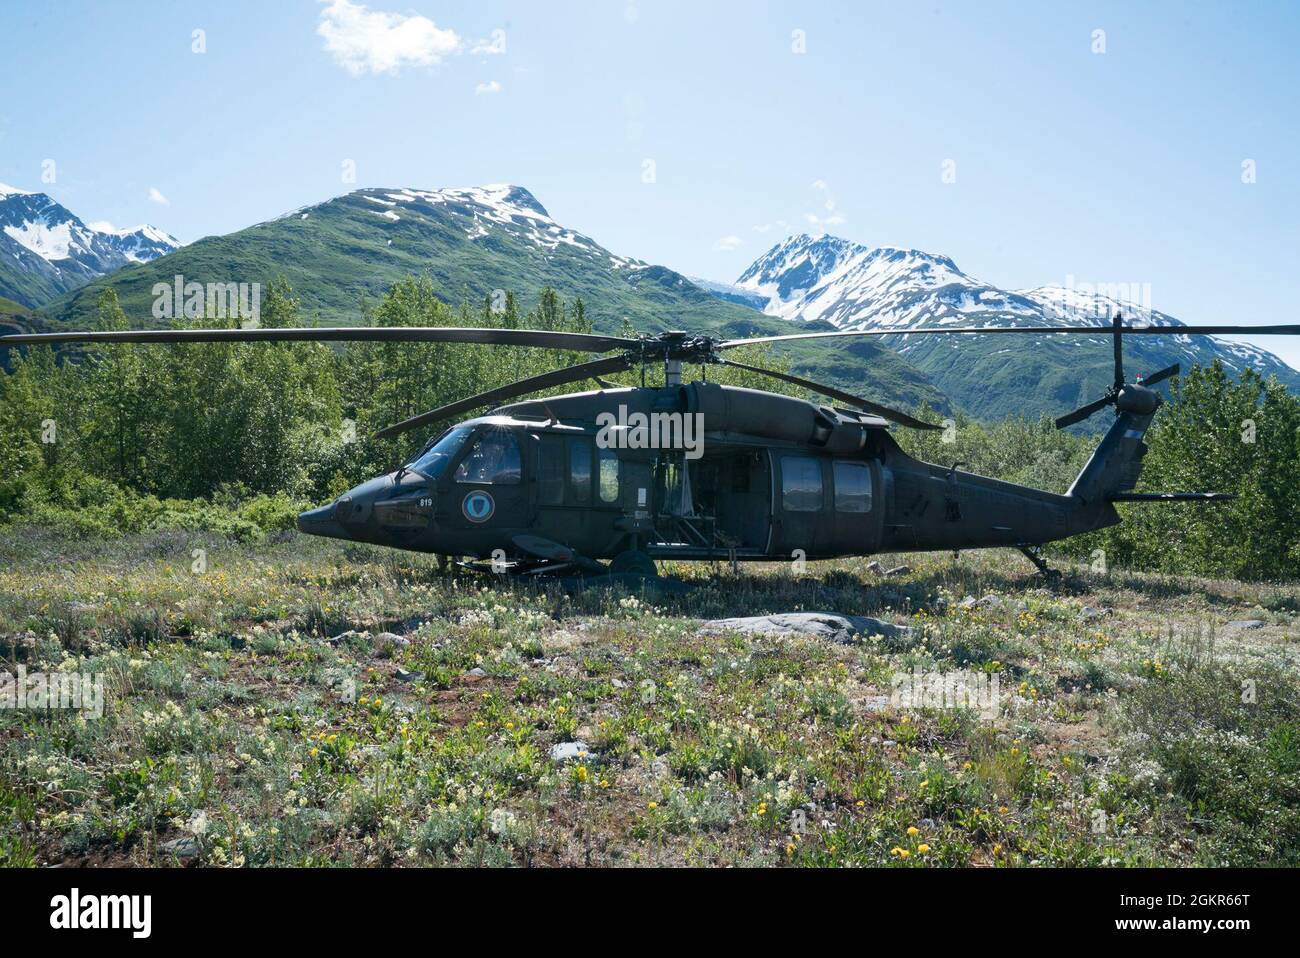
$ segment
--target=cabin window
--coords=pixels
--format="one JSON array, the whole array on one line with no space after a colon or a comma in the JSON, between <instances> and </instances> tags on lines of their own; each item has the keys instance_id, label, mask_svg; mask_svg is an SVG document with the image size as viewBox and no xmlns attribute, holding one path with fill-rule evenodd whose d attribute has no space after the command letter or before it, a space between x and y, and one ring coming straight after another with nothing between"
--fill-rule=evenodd
<instances>
[{"instance_id":1,"label":"cabin window","mask_svg":"<svg viewBox=\"0 0 1300 958\"><path fill-rule=\"evenodd\" d=\"M483 485L510 485L519 484L521 480L521 456L518 442L512 433L502 430L481 434L455 472L455 481Z\"/></svg>"},{"instance_id":2,"label":"cabin window","mask_svg":"<svg viewBox=\"0 0 1300 958\"><path fill-rule=\"evenodd\" d=\"M585 504L591 502L592 462L592 446L589 440L581 439L572 439L569 444L569 478L574 502Z\"/></svg>"},{"instance_id":3,"label":"cabin window","mask_svg":"<svg viewBox=\"0 0 1300 958\"><path fill-rule=\"evenodd\" d=\"M872 493L869 464L857 462L837 461L833 466L835 511L842 513L870 513Z\"/></svg>"},{"instance_id":4,"label":"cabin window","mask_svg":"<svg viewBox=\"0 0 1300 958\"><path fill-rule=\"evenodd\" d=\"M614 503L619 500L619 488L620 484L619 461L614 449L602 448L598 450L599 470L599 494L601 502Z\"/></svg>"},{"instance_id":5,"label":"cabin window","mask_svg":"<svg viewBox=\"0 0 1300 958\"><path fill-rule=\"evenodd\" d=\"M538 498L539 505L562 505L564 497L564 477L565 463L563 438L558 436L544 435L540 437L539 459Z\"/></svg>"},{"instance_id":6,"label":"cabin window","mask_svg":"<svg viewBox=\"0 0 1300 958\"><path fill-rule=\"evenodd\" d=\"M820 460L809 457L788 456L782 459L782 485L783 509L788 512L815 512L822 508L822 473Z\"/></svg>"}]
</instances>

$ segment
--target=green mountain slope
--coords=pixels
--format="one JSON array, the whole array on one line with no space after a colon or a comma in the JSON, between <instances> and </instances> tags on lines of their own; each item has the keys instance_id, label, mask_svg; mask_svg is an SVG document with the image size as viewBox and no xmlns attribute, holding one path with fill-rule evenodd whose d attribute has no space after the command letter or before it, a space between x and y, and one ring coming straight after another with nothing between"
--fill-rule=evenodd
<instances>
[{"instance_id":1,"label":"green mountain slope","mask_svg":"<svg viewBox=\"0 0 1300 958\"><path fill-rule=\"evenodd\" d=\"M94 321L96 299L106 286L114 287L133 326L163 325L153 312L155 283L173 284L177 275L189 283L261 283L264 289L279 275L287 279L300 299L304 314L325 325L361 323L364 303L376 301L391 284L407 276L429 274L445 299L479 301L501 289L528 300L549 284L566 298L581 297L597 330L618 331L629 325L641 332L681 329L728 336L788 333L787 322L716 298L674 271L612 254L588 237L557 224L526 189L498 186L463 190L424 191L364 189L225 236L205 238L151 262L130 266L81 288L41 309L41 317L53 325L85 327ZM781 349L793 368L881 401L913 407L924 401L947 410L946 398L925 375L901 358L871 342L845 350L842 345L800 343Z\"/></svg>"},{"instance_id":2,"label":"green mountain slope","mask_svg":"<svg viewBox=\"0 0 1300 958\"><path fill-rule=\"evenodd\" d=\"M1034 418L1044 413L1056 417L1103 395L1113 380L1112 346L1109 337L1017 337L1013 344L1008 336L961 336L959 353L949 337L888 337L881 341L903 351L906 358L942 385L971 416L987 422L1022 413ZM1138 375L1153 373L1174 362L1180 362L1185 372L1198 362L1209 364L1215 357L1201 350L1192 358L1170 350L1169 345L1153 339L1134 336L1124 339L1125 377L1131 381ZM1076 427L1080 431L1097 432L1106 428L1113 417L1099 414Z\"/></svg>"},{"instance_id":3,"label":"green mountain slope","mask_svg":"<svg viewBox=\"0 0 1300 958\"><path fill-rule=\"evenodd\" d=\"M7 298L0 297L0 326L26 328L30 326L31 312L26 307Z\"/></svg>"},{"instance_id":4,"label":"green mountain slope","mask_svg":"<svg viewBox=\"0 0 1300 958\"><path fill-rule=\"evenodd\" d=\"M84 277L79 274L60 271L33 252L22 246L6 234L0 232L0 297L10 302L17 301L34 305L51 301L84 281Z\"/></svg>"}]
</instances>

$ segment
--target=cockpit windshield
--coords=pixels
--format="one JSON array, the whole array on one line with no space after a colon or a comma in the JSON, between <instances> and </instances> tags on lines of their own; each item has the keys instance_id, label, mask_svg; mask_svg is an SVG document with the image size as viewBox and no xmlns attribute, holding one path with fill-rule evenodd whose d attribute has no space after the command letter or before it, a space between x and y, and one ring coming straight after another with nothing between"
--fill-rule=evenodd
<instances>
[{"instance_id":1,"label":"cockpit windshield","mask_svg":"<svg viewBox=\"0 0 1300 958\"><path fill-rule=\"evenodd\" d=\"M431 447L421 454L409 467L431 479L438 479L461 449L473 430L469 427L458 427L449 431Z\"/></svg>"}]
</instances>

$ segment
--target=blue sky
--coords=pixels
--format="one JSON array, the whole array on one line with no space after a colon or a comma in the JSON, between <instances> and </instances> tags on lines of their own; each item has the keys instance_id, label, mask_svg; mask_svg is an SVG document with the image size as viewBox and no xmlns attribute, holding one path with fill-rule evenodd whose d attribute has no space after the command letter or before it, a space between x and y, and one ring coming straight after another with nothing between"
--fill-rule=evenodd
<instances>
[{"instance_id":1,"label":"blue sky","mask_svg":"<svg viewBox=\"0 0 1300 958\"><path fill-rule=\"evenodd\" d=\"M1300 292L1300 66L1300 5L1277 3L786 3L644 0L514 2L239 0L205 3L4 2L0 18L0 182L46 191L83 217L128 226L150 221L186 241L234 230L360 186L443 187L511 181L531 189L555 218L616 252L726 281L787 232L825 230L863 243L902 245L950 255L965 272L1005 288L1074 282L1150 284L1152 305L1190 322L1295 322ZM1260 343L1300 367L1300 344L1261 338ZM356 186L341 181L344 160L356 161ZM56 162L56 182L41 183L42 162ZM204 30L206 53L192 53L194 30ZM1241 182L1246 160L1255 161L1256 183ZM943 183L944 161L955 161L956 182ZM644 183L645 161L654 161L655 182Z\"/></svg>"}]
</instances>

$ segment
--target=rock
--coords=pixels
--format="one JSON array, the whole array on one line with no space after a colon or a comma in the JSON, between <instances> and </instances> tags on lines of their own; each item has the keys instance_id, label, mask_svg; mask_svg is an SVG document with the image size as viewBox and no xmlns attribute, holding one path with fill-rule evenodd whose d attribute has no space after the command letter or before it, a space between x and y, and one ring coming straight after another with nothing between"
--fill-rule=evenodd
<instances>
[{"instance_id":1,"label":"rock","mask_svg":"<svg viewBox=\"0 0 1300 958\"><path fill-rule=\"evenodd\" d=\"M1081 621L1091 621L1110 614L1111 609L1098 609L1084 605L1080 610L1078 617Z\"/></svg>"},{"instance_id":2,"label":"rock","mask_svg":"<svg viewBox=\"0 0 1300 958\"><path fill-rule=\"evenodd\" d=\"M581 741L557 743L550 750L550 757L552 761L561 762L573 760L585 757L590 754L590 750L586 743Z\"/></svg>"},{"instance_id":3,"label":"rock","mask_svg":"<svg viewBox=\"0 0 1300 958\"><path fill-rule=\"evenodd\" d=\"M891 577L900 576L908 574L912 571L911 567L906 565L901 565L887 570L883 573L887 577Z\"/></svg>"},{"instance_id":4,"label":"rock","mask_svg":"<svg viewBox=\"0 0 1300 958\"><path fill-rule=\"evenodd\" d=\"M328 643L332 646L337 646L345 642L349 639L360 634L354 630L349 630L328 639Z\"/></svg>"},{"instance_id":5,"label":"rock","mask_svg":"<svg viewBox=\"0 0 1300 958\"><path fill-rule=\"evenodd\" d=\"M618 689L622 689L626 687L626 683L616 677L611 680L612 687Z\"/></svg>"},{"instance_id":6,"label":"rock","mask_svg":"<svg viewBox=\"0 0 1300 958\"><path fill-rule=\"evenodd\" d=\"M182 837L159 844L158 850L161 855L184 860L196 857L200 851L195 837Z\"/></svg>"},{"instance_id":7,"label":"rock","mask_svg":"<svg viewBox=\"0 0 1300 958\"><path fill-rule=\"evenodd\" d=\"M978 602L973 596L968 595L958 603L958 607L965 610L972 610L977 606Z\"/></svg>"},{"instance_id":8,"label":"rock","mask_svg":"<svg viewBox=\"0 0 1300 958\"><path fill-rule=\"evenodd\" d=\"M1241 620L1231 621L1227 623L1227 627L1231 628L1248 629L1256 629L1264 627L1266 623L1258 619L1250 619L1248 620Z\"/></svg>"},{"instance_id":9,"label":"rock","mask_svg":"<svg viewBox=\"0 0 1300 958\"><path fill-rule=\"evenodd\" d=\"M400 667L395 671L395 676L399 681L406 682L415 682L424 678L424 673L417 671L409 671Z\"/></svg>"},{"instance_id":10,"label":"rock","mask_svg":"<svg viewBox=\"0 0 1300 958\"><path fill-rule=\"evenodd\" d=\"M885 571L883 566L877 561L872 560L866 567L866 571L878 575L883 575Z\"/></svg>"},{"instance_id":11,"label":"rock","mask_svg":"<svg viewBox=\"0 0 1300 958\"><path fill-rule=\"evenodd\" d=\"M737 632L745 634L777 636L797 634L812 635L843 643L851 642L854 636L883 636L889 638L910 633L909 627L890 624L874 618L823 612L799 612L757 616L721 619L708 621L701 626L700 632L704 634L718 634Z\"/></svg>"},{"instance_id":12,"label":"rock","mask_svg":"<svg viewBox=\"0 0 1300 958\"><path fill-rule=\"evenodd\" d=\"M382 632L374 637L373 641L376 651L382 655L390 655L410 645L410 640L393 632Z\"/></svg>"},{"instance_id":13,"label":"rock","mask_svg":"<svg viewBox=\"0 0 1300 958\"><path fill-rule=\"evenodd\" d=\"M1000 608L1004 603L1003 597L994 594L987 594L977 604L983 608Z\"/></svg>"},{"instance_id":14,"label":"rock","mask_svg":"<svg viewBox=\"0 0 1300 958\"><path fill-rule=\"evenodd\" d=\"M467 675L478 677L486 677L487 673L482 667L476 667L468 671Z\"/></svg>"}]
</instances>

